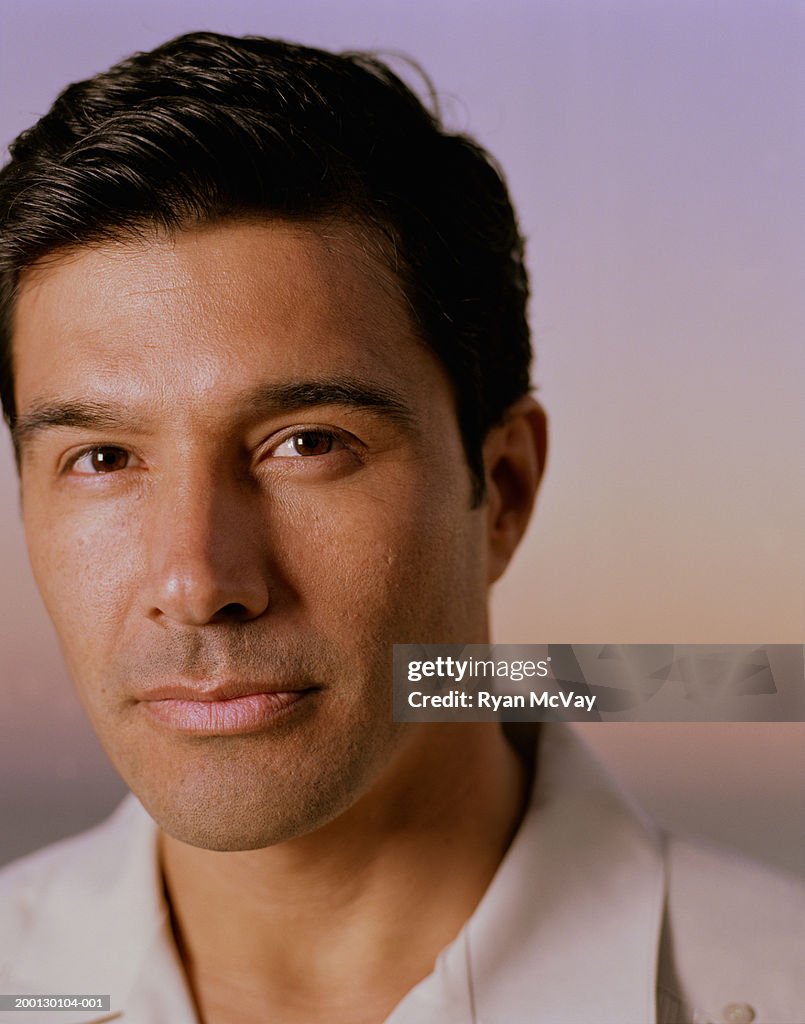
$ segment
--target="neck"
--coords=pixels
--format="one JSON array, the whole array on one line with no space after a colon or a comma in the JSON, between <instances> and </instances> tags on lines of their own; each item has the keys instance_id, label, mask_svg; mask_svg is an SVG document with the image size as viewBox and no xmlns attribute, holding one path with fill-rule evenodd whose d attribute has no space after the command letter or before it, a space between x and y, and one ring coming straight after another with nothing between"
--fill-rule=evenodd
<instances>
[{"instance_id":1,"label":"neck","mask_svg":"<svg viewBox=\"0 0 805 1024\"><path fill-rule=\"evenodd\" d=\"M407 767L380 781L339 818L312 833L266 849L229 853L198 849L162 835L162 862L180 951L203 1023L265 1021L298 1022L382 1021L412 986L431 972L438 953L455 938L487 888L520 821L526 788L524 768L496 725L427 725Z\"/></svg>"}]
</instances>

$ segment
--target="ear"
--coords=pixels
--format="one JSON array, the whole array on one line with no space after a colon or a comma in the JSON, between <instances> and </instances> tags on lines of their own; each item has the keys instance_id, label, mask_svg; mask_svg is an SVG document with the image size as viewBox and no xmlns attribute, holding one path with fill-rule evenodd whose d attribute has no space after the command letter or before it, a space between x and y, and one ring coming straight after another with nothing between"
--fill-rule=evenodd
<instances>
[{"instance_id":1,"label":"ear","mask_svg":"<svg viewBox=\"0 0 805 1024\"><path fill-rule=\"evenodd\" d=\"M503 574L528 525L547 457L547 420L542 406L529 395L509 407L501 424L491 429L483 445L486 486L488 565L488 584L494 583Z\"/></svg>"}]
</instances>

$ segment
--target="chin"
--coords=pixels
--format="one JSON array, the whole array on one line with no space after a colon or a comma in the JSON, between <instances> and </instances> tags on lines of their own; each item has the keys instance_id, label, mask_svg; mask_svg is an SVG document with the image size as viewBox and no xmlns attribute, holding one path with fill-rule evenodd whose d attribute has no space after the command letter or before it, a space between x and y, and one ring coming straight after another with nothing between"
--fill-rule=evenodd
<instances>
[{"instance_id":1,"label":"chin","mask_svg":"<svg viewBox=\"0 0 805 1024\"><path fill-rule=\"evenodd\" d=\"M300 794L296 800L288 802L267 795L262 801L244 800L242 793L232 800L226 792L219 795L207 794L200 798L169 803L140 798L147 811L165 833L185 844L212 851L229 852L267 848L307 835L329 822L345 809L339 799L321 800L321 794L316 794L317 799L305 798Z\"/></svg>"},{"instance_id":2,"label":"chin","mask_svg":"<svg viewBox=\"0 0 805 1024\"><path fill-rule=\"evenodd\" d=\"M162 830L176 840L192 846L213 851L230 852L266 848L311 834L348 810L373 783L373 761L368 744L361 750L352 745L338 756L334 751L311 750L282 760L240 756L222 747L218 757L196 758L174 770L144 775L121 772L130 788Z\"/></svg>"}]
</instances>

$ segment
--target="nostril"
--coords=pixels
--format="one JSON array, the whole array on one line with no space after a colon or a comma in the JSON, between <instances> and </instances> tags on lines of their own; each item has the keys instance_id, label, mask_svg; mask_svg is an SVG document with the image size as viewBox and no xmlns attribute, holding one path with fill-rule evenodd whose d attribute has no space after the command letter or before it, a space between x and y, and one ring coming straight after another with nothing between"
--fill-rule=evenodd
<instances>
[{"instance_id":1,"label":"nostril","mask_svg":"<svg viewBox=\"0 0 805 1024\"><path fill-rule=\"evenodd\" d=\"M243 621L252 617L245 605L237 602L232 602L221 607L214 618L220 621Z\"/></svg>"}]
</instances>

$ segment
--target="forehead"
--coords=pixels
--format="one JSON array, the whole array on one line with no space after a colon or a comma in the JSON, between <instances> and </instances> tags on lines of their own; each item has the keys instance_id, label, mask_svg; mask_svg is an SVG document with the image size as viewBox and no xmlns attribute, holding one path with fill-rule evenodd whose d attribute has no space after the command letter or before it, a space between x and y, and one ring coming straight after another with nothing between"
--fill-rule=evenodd
<instances>
[{"instance_id":1,"label":"forehead","mask_svg":"<svg viewBox=\"0 0 805 1024\"><path fill-rule=\"evenodd\" d=\"M48 387L77 390L108 385L174 393L180 383L192 394L240 386L252 375L268 372L275 378L309 377L312 370L370 374L390 385L413 379L425 369L442 374L436 360L418 336L400 283L381 257L380 248L343 223L307 224L271 221L211 225L177 233L84 248L28 271L22 280L13 323L13 354L18 406Z\"/></svg>"}]
</instances>

